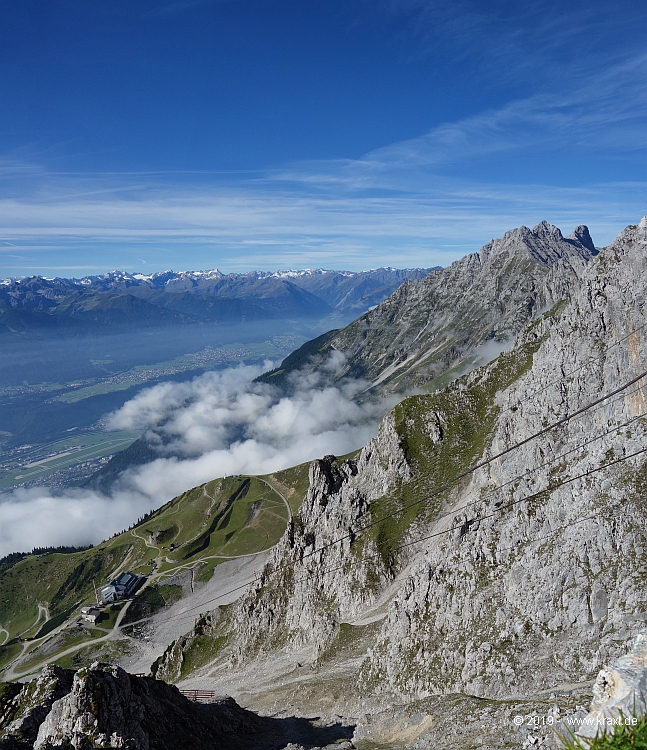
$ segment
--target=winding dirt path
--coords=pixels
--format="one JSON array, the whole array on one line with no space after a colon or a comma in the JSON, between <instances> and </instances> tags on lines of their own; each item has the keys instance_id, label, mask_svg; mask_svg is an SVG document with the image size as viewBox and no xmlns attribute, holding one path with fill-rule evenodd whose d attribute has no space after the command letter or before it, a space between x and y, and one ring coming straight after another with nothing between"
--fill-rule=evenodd
<instances>
[{"instance_id":1,"label":"winding dirt path","mask_svg":"<svg viewBox=\"0 0 647 750\"><path fill-rule=\"evenodd\" d=\"M40 619L42 613L44 616L44 623L48 622L51 619L48 607L39 603L38 606L38 618L37 623Z\"/></svg>"},{"instance_id":2,"label":"winding dirt path","mask_svg":"<svg viewBox=\"0 0 647 750\"><path fill-rule=\"evenodd\" d=\"M132 601L128 600L120 611L112 629L102 636L83 643L77 644L43 659L43 661L31 666L28 670L21 672L16 671L26 650L38 642L30 641L23 644L22 652L9 664L5 668L4 680L11 680L33 675L55 659L70 655L88 646L114 640L121 637L125 637L121 630L121 624ZM179 565L169 570L151 572L140 588L139 592L156 582L172 576L187 568L193 570L198 563L213 559L234 560L245 558L250 558L269 552L278 542L274 545L259 552L236 555L212 555L201 557L189 563ZM158 554L154 562L158 569L163 560L170 562L164 555L160 546L150 543L148 539L136 533L136 529L132 529L130 533L149 548L156 550ZM283 500L288 512L288 523L292 520L293 516L291 508L285 496L266 480L256 477ZM69 622L64 623L38 641L43 641L52 638L68 626ZM39 604L38 622L44 612L46 623L50 618L48 608ZM117 569L117 572L124 567L133 550L132 546L125 559ZM153 619L154 615L132 623L128 623L128 627ZM1 627L0 632L6 632L5 643L10 634Z\"/></svg>"},{"instance_id":3,"label":"winding dirt path","mask_svg":"<svg viewBox=\"0 0 647 750\"><path fill-rule=\"evenodd\" d=\"M257 477L258 481L262 482L266 485L282 499L287 509L288 513L288 522L292 521L293 515L290 505L288 501L284 495L279 491L269 482L263 479Z\"/></svg>"}]
</instances>

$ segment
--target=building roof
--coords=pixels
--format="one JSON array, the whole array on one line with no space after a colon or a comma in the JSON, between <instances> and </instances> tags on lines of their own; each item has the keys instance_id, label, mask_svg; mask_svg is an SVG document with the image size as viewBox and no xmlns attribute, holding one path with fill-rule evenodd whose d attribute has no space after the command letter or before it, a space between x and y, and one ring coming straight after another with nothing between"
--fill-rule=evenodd
<instances>
[{"instance_id":1,"label":"building roof","mask_svg":"<svg viewBox=\"0 0 647 750\"><path fill-rule=\"evenodd\" d=\"M124 572L118 576L114 583L127 587L133 584L137 580L137 576L131 572Z\"/></svg>"},{"instance_id":2,"label":"building roof","mask_svg":"<svg viewBox=\"0 0 647 750\"><path fill-rule=\"evenodd\" d=\"M103 600L107 600L118 595L128 595L133 589L139 580L139 576L129 571L128 571L121 574L107 585L101 588L101 592Z\"/></svg>"}]
</instances>

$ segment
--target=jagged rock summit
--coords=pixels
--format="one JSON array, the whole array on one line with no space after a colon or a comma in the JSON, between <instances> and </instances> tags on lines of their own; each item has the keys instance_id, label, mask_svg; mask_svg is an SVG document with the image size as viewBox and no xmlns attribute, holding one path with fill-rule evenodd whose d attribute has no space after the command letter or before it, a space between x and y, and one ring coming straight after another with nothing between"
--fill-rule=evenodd
<instances>
[{"instance_id":1,"label":"jagged rock summit","mask_svg":"<svg viewBox=\"0 0 647 750\"><path fill-rule=\"evenodd\" d=\"M326 726L316 726L308 720L264 718L242 708L231 698L217 699L206 705L190 701L175 687L154 679L130 675L118 666L95 663L91 667L74 672L56 667L47 667L38 678L24 686L17 685L14 694L0 704L0 750L54 750L59 747L68 750L92 750L96 748L121 748L127 750L275 750L289 746L296 748L343 744L352 733L352 729L339 723Z\"/></svg>"},{"instance_id":2,"label":"jagged rock summit","mask_svg":"<svg viewBox=\"0 0 647 750\"><path fill-rule=\"evenodd\" d=\"M390 297L344 329L330 332L291 355L278 369L261 377L263 381L286 385L291 371L304 365L316 371L325 367L332 350L343 362L335 371L334 379L349 377L366 379L368 392L393 393L418 387L443 386L452 378L488 361L510 345L514 337L538 314L568 296L577 287L585 269L597 252L586 226L579 226L565 239L558 228L543 221L532 229L522 226L487 244L477 253L467 255L447 268L434 271L423 279L406 282Z\"/></svg>"},{"instance_id":3,"label":"jagged rock summit","mask_svg":"<svg viewBox=\"0 0 647 750\"><path fill-rule=\"evenodd\" d=\"M545 266L551 266L569 257L576 257L586 262L598 254L588 229L585 225L577 226L568 237L564 238L560 229L544 220L535 226L532 230L527 227L523 226L505 233L503 238L492 240L482 248L478 254L480 261L484 265L495 256L502 253L525 253L533 260Z\"/></svg>"}]
</instances>

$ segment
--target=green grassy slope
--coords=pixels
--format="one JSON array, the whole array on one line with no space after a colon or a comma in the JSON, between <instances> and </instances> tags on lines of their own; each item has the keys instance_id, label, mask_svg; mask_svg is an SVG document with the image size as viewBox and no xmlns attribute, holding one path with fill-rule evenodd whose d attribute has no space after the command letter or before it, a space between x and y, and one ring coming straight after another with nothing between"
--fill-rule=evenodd
<instances>
[{"instance_id":1,"label":"green grassy slope","mask_svg":"<svg viewBox=\"0 0 647 750\"><path fill-rule=\"evenodd\" d=\"M498 392L506 388L531 367L533 356L542 341L534 340L499 356L492 366L479 370L468 386L464 377L435 394L410 396L394 408L395 426L408 462L413 471L413 479L372 504L371 513L374 519L397 514L370 528L369 533L375 540L387 569L393 565L398 547L404 539L414 521L432 521L445 501L448 489L459 475L479 460L491 438L498 414L495 397ZM429 433L428 420L431 413L437 414L443 439L439 441L432 440Z\"/></svg>"},{"instance_id":2,"label":"green grassy slope","mask_svg":"<svg viewBox=\"0 0 647 750\"><path fill-rule=\"evenodd\" d=\"M288 499L294 511L298 507L307 489L308 463L265 477L229 477L214 480L184 493L159 509L136 527L88 550L69 554L28 555L0 573L0 626L10 633L0 648L0 667L14 652L18 641L43 636L52 631L52 619L58 625L77 615L79 607L94 600L93 580L98 588L125 569L148 575L152 570L170 574L184 568L198 566L200 578L209 578L217 564L227 558L261 551L274 545L284 533L289 517L288 508L274 487Z\"/></svg>"}]
</instances>

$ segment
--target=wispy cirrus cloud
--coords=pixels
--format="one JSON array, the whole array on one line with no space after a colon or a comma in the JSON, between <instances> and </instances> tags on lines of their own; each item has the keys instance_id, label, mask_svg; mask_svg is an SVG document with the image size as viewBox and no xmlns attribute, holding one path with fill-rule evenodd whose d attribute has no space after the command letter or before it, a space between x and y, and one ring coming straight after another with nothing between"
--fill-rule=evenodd
<instances>
[{"instance_id":1,"label":"wispy cirrus cloud","mask_svg":"<svg viewBox=\"0 0 647 750\"><path fill-rule=\"evenodd\" d=\"M492 0L486 3L475 0L378 0L376 11L390 22L404 19L405 32L413 43L406 45L413 57L431 56L440 49L452 68L469 61L471 78L492 91L503 84L509 85L520 84L534 91L560 90L568 86L573 77L599 72L644 49L641 39L626 36L626 21L631 15L630 3L613 6L595 3L577 3L558 6L549 0L513 5L502 0ZM614 54L612 46L603 41L614 34L624 40L622 52ZM602 44L592 44L593 39L599 40Z\"/></svg>"},{"instance_id":2,"label":"wispy cirrus cloud","mask_svg":"<svg viewBox=\"0 0 647 750\"><path fill-rule=\"evenodd\" d=\"M444 265L519 224L531 225L545 218L569 231L575 224L588 223L598 245L607 244L623 227L644 213L645 181L586 181L580 177L580 165L595 157L598 150L621 159L644 158L647 141L647 55L637 55L596 74L575 76L568 92L534 94L434 128L419 137L378 149L358 159L311 161L262 172L210 173L55 174L16 159L0 162L0 242L0 269L0 275L46 272L54 268L92 267L91 256L97 257L96 270L105 270L104 251L110 250L110 267L134 268L145 262L153 268L177 267L179 256L184 267L238 269L321 266L357 269L380 265ZM517 162L558 151L571 168L572 180L555 184L465 175L465 167L483 160ZM9 257L8 250L33 259L33 263ZM450 176L458 166L465 176Z\"/></svg>"},{"instance_id":3,"label":"wispy cirrus cloud","mask_svg":"<svg viewBox=\"0 0 647 750\"><path fill-rule=\"evenodd\" d=\"M441 124L421 136L375 150L357 161L339 165L338 172L342 176L348 172L351 180L354 173L395 172L403 168L436 167L498 152L508 152L548 145L552 148L563 146L613 149L621 152L646 151L647 119L647 90L644 85L647 74L647 54L642 54L593 76L588 75L575 81L571 91L552 94L541 93L508 102L501 107L489 109L457 121Z\"/></svg>"},{"instance_id":4,"label":"wispy cirrus cloud","mask_svg":"<svg viewBox=\"0 0 647 750\"><path fill-rule=\"evenodd\" d=\"M531 225L546 217L569 232L574 226L588 221L597 244L605 244L641 211L639 196L647 190L647 183L607 184L562 189L547 185L494 185L436 177L425 186L380 196L299 195L287 190L244 187L180 190L170 187L141 190L136 198L112 196L104 200L0 201L1 239L13 244L0 247L0 268L14 265L7 260L8 251L26 253L34 261L22 266L30 273L63 268L93 269L91 248L97 253L94 269L106 270L100 250L110 249L110 267L138 268L144 260L154 268L177 267L179 256L183 267L240 270L263 268L321 266L356 269L384 265L417 266L446 265L467 252L475 251L488 240L521 223Z\"/></svg>"}]
</instances>

